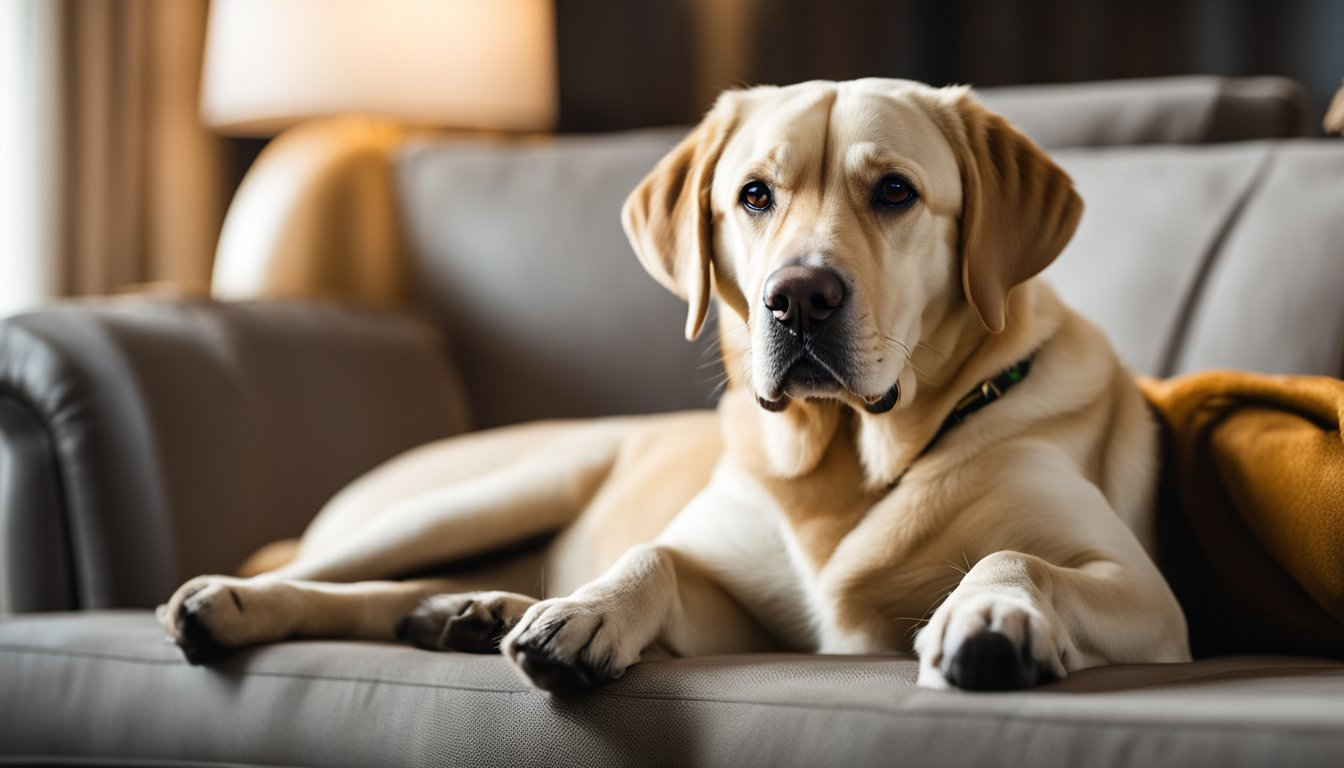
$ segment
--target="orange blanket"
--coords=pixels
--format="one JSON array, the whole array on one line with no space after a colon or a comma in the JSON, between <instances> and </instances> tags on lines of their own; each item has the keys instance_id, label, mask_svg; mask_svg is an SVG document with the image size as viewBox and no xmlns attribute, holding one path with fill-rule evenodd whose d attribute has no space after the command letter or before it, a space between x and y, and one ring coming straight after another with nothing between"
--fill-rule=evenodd
<instances>
[{"instance_id":1,"label":"orange blanket","mask_svg":"<svg viewBox=\"0 0 1344 768\"><path fill-rule=\"evenodd\" d=\"M1344 657L1344 445L1340 427L1344 416L1344 381L1314 376L1276 377L1236 372L1207 372L1166 380L1141 379L1140 384L1162 423L1165 449L1159 506L1159 562L1186 611L1195 655L1248 652L1287 653Z\"/></svg>"}]
</instances>

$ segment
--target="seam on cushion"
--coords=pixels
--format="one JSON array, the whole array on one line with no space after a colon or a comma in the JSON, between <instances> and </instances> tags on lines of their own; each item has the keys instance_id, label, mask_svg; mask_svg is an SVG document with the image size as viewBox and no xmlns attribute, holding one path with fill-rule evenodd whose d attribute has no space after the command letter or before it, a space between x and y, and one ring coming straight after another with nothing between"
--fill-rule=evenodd
<instances>
[{"instance_id":1,"label":"seam on cushion","mask_svg":"<svg viewBox=\"0 0 1344 768\"><path fill-rule=\"evenodd\" d=\"M532 693L531 689L521 688L512 691L506 689L432 683L365 677L323 675L255 669L249 669L236 672L229 670L217 670L222 674L237 674L241 676L269 677L321 681L365 683L421 688L507 694L521 694ZM184 660L149 658L89 651L85 651L5 644L0 646L0 653L8 651L22 653L127 662L158 666L192 668Z\"/></svg>"},{"instance_id":2,"label":"seam on cushion","mask_svg":"<svg viewBox=\"0 0 1344 768\"><path fill-rule=\"evenodd\" d=\"M1259 189L1259 181L1278 162L1279 142L1268 143L1264 156L1248 179L1245 188L1240 191L1200 257L1195 276L1182 300L1161 359L1158 376L1169 377L1175 375L1174 368L1186 345L1186 339L1200 303L1206 292L1207 282L1219 261L1228 238L1241 222L1242 214Z\"/></svg>"},{"instance_id":3,"label":"seam on cushion","mask_svg":"<svg viewBox=\"0 0 1344 768\"><path fill-rule=\"evenodd\" d=\"M1305 726L1290 724L1279 725L1253 722L1188 722L1121 720L1103 714L1097 719L1061 719L1049 714L1033 716L1014 713L991 713L956 711L922 711L899 707L890 709L863 705L833 704L819 706L802 703L692 697L664 697L613 692L603 692L603 696L642 700L759 706L820 712L847 711L898 718L913 717L945 723L950 714L961 720L972 719L996 722L1016 722L1073 727L1130 728L1142 730L1168 730L1255 731L1282 735L1339 737L1338 725L1332 724Z\"/></svg>"},{"instance_id":4,"label":"seam on cushion","mask_svg":"<svg viewBox=\"0 0 1344 768\"><path fill-rule=\"evenodd\" d=\"M42 655L90 658L165 666L180 666L183 662L176 659L164 659L93 651L0 643L0 652L9 651ZM1234 671L1213 671L1182 676L1114 691L1079 692L1064 690L1043 690L1039 692L1060 696L1086 696L1149 689L1175 684L1213 680L1248 673L1272 672L1282 670L1279 666L1266 665L1240 668ZM309 674L260 669L248 669L240 674L298 678L303 679L382 683L419 687L490 691L497 692L530 692L528 688L506 691L496 688L480 688L361 677ZM1328 664L1310 664L1291 667L1293 671L1344 673L1344 665ZM686 698L682 697L670 697L654 692L612 692L608 695L631 696L647 696L657 698Z\"/></svg>"},{"instance_id":5,"label":"seam on cushion","mask_svg":"<svg viewBox=\"0 0 1344 768\"><path fill-rule=\"evenodd\" d=\"M1225 678L1233 678L1244 673L1256 673L1281 671L1283 667L1271 666L1242 667L1234 671L1214 671L1199 673L1148 683L1135 685L1122 689L1123 691L1146 690L1176 684L1214 680ZM1296 670L1344 673L1344 666L1328 664L1320 665L1304 665L1290 668ZM1113 691L1079 692L1066 690L1046 691L1060 695L1087 695L1091 693L1107 693Z\"/></svg>"},{"instance_id":6,"label":"seam on cushion","mask_svg":"<svg viewBox=\"0 0 1344 768\"><path fill-rule=\"evenodd\" d=\"M1320 735L1323 730L1331 737L1338 735L1337 726L1330 724L1315 726L1278 725L1250 722L1220 723L1175 723L1160 721L1117 720L1113 718L1078 720L1057 720L1048 715L1028 716L1011 713L989 713L961 712L956 716L998 722L1007 721L1110 728L1118 726L1148 730L1183 730L1194 729L1243 732L1253 730L1275 734ZM914 717L944 721L949 713L913 710L903 706L892 708L845 703L818 705L796 702L666 695L649 692L626 692L604 691L596 695L602 697L665 702L693 702L706 704L745 705L811 711L846 711L885 716ZM542 695L530 689L506 690L468 686L353 677L344 677L258 670L250 670L241 674L251 676L348 683L367 683L402 687L506 695ZM73 651L13 645L0 645L0 652L8 651L100 659L166 666L180 666L182 662L166 659L150 659L82 651ZM1321 665L1295 668L1309 670L1339 670L1334 666ZM1105 695L1104 692L1095 694L1078 693L1074 696ZM1256 671L1271 670L1275 667L1259 667Z\"/></svg>"}]
</instances>

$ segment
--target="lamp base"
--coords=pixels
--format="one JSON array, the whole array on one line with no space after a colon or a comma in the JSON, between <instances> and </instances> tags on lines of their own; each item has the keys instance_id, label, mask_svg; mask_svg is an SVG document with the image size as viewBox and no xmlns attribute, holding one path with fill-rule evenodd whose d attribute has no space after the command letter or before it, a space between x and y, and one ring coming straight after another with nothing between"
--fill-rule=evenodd
<instances>
[{"instance_id":1,"label":"lamp base","mask_svg":"<svg viewBox=\"0 0 1344 768\"><path fill-rule=\"evenodd\" d=\"M242 182L224 220L214 262L211 294L222 300L328 297L382 306L403 305L408 299L408 269L396 212L390 153L409 133L397 124L363 117L344 117L310 121L286 130L268 144Z\"/></svg>"}]
</instances>

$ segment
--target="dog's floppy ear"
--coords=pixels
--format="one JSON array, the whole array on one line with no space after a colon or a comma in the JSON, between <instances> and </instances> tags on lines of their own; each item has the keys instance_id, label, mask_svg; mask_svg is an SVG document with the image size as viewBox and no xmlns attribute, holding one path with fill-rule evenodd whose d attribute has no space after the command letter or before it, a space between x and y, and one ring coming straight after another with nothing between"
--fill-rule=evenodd
<instances>
[{"instance_id":1,"label":"dog's floppy ear","mask_svg":"<svg viewBox=\"0 0 1344 768\"><path fill-rule=\"evenodd\" d=\"M1008 294L1017 285L1039 273L1055 259L1073 235L1083 209L1082 200L1074 190L1071 179L1044 152L1003 117L991 112L966 89L951 89L950 97L962 129L950 138L959 156L963 185L963 207L961 229L962 278L966 296L987 329L996 334L1004 329Z\"/></svg>"},{"instance_id":2,"label":"dog's floppy ear","mask_svg":"<svg viewBox=\"0 0 1344 768\"><path fill-rule=\"evenodd\" d=\"M685 333L689 341L697 337L705 320L710 297L713 236L709 195L714 169L735 120L730 95L725 94L699 125L659 162L627 198L621 215L625 231L642 265L661 285L689 303Z\"/></svg>"}]
</instances>

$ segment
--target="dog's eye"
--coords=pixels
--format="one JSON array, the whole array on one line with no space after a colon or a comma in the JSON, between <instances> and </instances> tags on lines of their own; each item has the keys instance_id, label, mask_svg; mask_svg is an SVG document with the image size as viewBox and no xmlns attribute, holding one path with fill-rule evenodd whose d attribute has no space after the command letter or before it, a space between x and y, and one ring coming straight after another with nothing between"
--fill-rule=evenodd
<instances>
[{"instance_id":1,"label":"dog's eye","mask_svg":"<svg viewBox=\"0 0 1344 768\"><path fill-rule=\"evenodd\" d=\"M752 181L745 185L740 192L740 203L752 212L764 212L773 206L773 197L769 186L759 181Z\"/></svg>"},{"instance_id":2,"label":"dog's eye","mask_svg":"<svg viewBox=\"0 0 1344 768\"><path fill-rule=\"evenodd\" d=\"M900 176L888 175L879 182L874 192L874 204L886 208L902 208L908 206L918 198L918 194L908 181Z\"/></svg>"}]
</instances>

